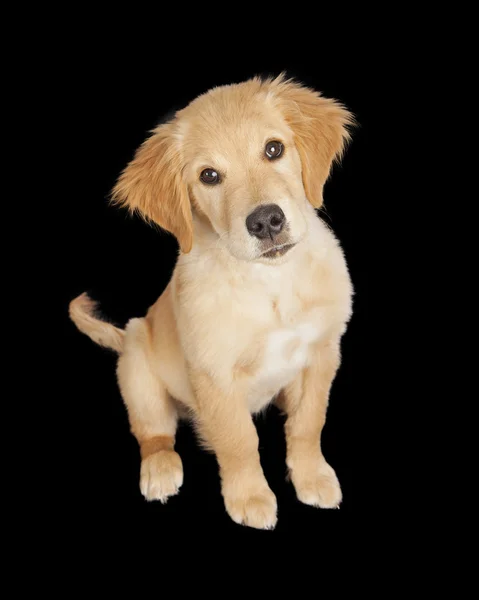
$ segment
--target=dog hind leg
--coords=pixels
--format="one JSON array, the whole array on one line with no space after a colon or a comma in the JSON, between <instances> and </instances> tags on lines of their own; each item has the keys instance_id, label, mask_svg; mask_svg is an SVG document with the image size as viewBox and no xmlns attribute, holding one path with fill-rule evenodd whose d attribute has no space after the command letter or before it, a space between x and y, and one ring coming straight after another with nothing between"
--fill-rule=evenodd
<instances>
[{"instance_id":1,"label":"dog hind leg","mask_svg":"<svg viewBox=\"0 0 479 600\"><path fill-rule=\"evenodd\" d=\"M147 500L159 500L164 503L172 496L177 494L183 481L183 470L181 458L174 449L175 438L178 416L175 404L161 380L152 369L152 360L149 348L150 344L148 325L145 319L131 319L127 325L123 352L118 361L117 373L120 391L128 412L131 431L139 443L141 457L140 488L143 495Z\"/></svg>"}]
</instances>

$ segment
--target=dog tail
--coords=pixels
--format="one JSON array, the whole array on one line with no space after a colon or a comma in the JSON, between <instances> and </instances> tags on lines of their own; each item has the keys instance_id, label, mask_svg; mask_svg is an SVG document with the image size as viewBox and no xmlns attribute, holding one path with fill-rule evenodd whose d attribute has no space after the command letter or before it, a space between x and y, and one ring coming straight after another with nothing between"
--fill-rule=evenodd
<instances>
[{"instance_id":1,"label":"dog tail","mask_svg":"<svg viewBox=\"0 0 479 600\"><path fill-rule=\"evenodd\" d=\"M103 347L109 348L120 354L122 353L125 331L95 316L97 305L85 292L70 302L69 309L69 315L72 320L80 331L90 337L96 343Z\"/></svg>"}]
</instances>

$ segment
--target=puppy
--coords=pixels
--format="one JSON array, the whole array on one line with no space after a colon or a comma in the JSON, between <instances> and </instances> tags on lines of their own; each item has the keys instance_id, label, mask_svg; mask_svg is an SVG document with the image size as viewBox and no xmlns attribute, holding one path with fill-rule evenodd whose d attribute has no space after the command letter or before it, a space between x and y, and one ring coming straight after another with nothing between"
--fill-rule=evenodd
<instances>
[{"instance_id":1,"label":"puppy","mask_svg":"<svg viewBox=\"0 0 479 600\"><path fill-rule=\"evenodd\" d=\"M320 439L326 416L330 388L340 363L340 342L352 313L352 286L345 258L337 239L314 211L323 204L323 188L335 160L342 156L354 118L341 104L283 76L273 79L254 78L243 83L215 88L195 99L171 120L155 129L123 171L112 193L112 201L159 225L177 238L181 251L170 283L144 318L131 318L124 331L95 317L93 303L84 293L70 303L70 315L77 328L97 343L119 353L117 372L119 386L141 454L140 489L146 499L164 502L178 492L183 480L182 462L175 449L175 434L179 417L190 416L202 441L216 454L226 510L234 522L259 529L273 529L277 520L277 503L261 469L257 433L252 416L274 401L286 415L287 465L299 501L322 508L337 508L343 498L335 472L322 455Z\"/></svg>"}]
</instances>

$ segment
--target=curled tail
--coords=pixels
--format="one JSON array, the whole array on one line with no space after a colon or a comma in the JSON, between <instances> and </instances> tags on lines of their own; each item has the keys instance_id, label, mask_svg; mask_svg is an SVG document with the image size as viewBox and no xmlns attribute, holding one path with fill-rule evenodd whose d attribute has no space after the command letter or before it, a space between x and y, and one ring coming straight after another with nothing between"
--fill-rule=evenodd
<instances>
[{"instance_id":1,"label":"curled tail","mask_svg":"<svg viewBox=\"0 0 479 600\"><path fill-rule=\"evenodd\" d=\"M101 346L109 348L121 354L123 347L123 343L125 332L111 324L100 319L95 316L96 304L85 292L70 302L69 308L69 315L72 320L80 331L90 337L93 341Z\"/></svg>"}]
</instances>

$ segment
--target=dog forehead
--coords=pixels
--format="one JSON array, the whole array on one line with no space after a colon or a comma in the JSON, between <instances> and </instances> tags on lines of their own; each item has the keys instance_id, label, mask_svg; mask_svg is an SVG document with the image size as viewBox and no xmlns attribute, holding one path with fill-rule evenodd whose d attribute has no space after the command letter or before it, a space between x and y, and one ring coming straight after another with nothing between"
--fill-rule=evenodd
<instances>
[{"instance_id":1,"label":"dog forehead","mask_svg":"<svg viewBox=\"0 0 479 600\"><path fill-rule=\"evenodd\" d=\"M183 139L184 143L183 147L186 158L220 156L227 160L233 160L247 156L256 149L261 142L264 135L258 124L247 120L227 123L217 121L209 123L192 123L186 130Z\"/></svg>"},{"instance_id":2,"label":"dog forehead","mask_svg":"<svg viewBox=\"0 0 479 600\"><path fill-rule=\"evenodd\" d=\"M195 156L221 153L226 158L232 158L239 152L244 153L257 152L259 146L265 142L266 138L277 136L288 137L289 130L280 113L269 101L267 95L258 93L246 97L240 97L227 88L216 94L207 94L198 98L178 115L178 123L183 144L183 150L187 158Z\"/></svg>"}]
</instances>

